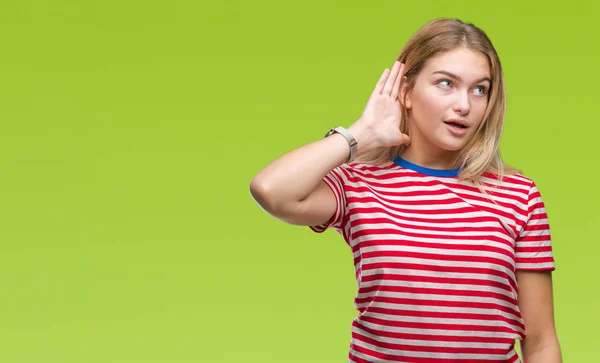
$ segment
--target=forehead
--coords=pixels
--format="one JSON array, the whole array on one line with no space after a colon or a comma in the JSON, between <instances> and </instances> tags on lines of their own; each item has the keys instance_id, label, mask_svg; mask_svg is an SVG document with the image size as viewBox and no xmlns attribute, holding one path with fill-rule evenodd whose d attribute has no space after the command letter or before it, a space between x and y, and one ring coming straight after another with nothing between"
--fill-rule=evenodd
<instances>
[{"instance_id":1,"label":"forehead","mask_svg":"<svg viewBox=\"0 0 600 363\"><path fill-rule=\"evenodd\" d=\"M430 76L433 72L443 70L457 75L466 80L470 80L485 77L490 77L490 69L488 61L485 55L477 51L464 48L461 48L443 53L429 59L426 63L422 71L426 76Z\"/></svg>"}]
</instances>

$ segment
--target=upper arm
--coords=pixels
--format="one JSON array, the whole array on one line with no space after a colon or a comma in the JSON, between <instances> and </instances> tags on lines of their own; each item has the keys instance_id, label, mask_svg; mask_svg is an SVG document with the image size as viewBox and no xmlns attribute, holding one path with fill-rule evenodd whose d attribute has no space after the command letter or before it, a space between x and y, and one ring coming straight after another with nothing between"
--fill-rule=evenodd
<instances>
[{"instance_id":1,"label":"upper arm","mask_svg":"<svg viewBox=\"0 0 600 363\"><path fill-rule=\"evenodd\" d=\"M251 192L256 202L269 214L285 222L296 225L310 226L314 231L321 232L331 226L340 228L346 211L346 200L345 189L346 171L343 170L344 166L339 166L328 172L319 182L315 188L308 196L301 200L296 201L292 200L282 201L281 198L274 198L272 192L263 184L256 182L251 183ZM293 188L293 185L289 185L288 188Z\"/></svg>"},{"instance_id":2,"label":"upper arm","mask_svg":"<svg viewBox=\"0 0 600 363\"><path fill-rule=\"evenodd\" d=\"M517 270L516 275L518 290L518 305L525 324L526 334L526 338L521 344L524 351L534 351L546 345L556 343L557 339L554 316L552 273L549 271L537 271Z\"/></svg>"},{"instance_id":3,"label":"upper arm","mask_svg":"<svg viewBox=\"0 0 600 363\"><path fill-rule=\"evenodd\" d=\"M555 264L552 247L551 235L549 221L544 202L536 185L532 182L527 196L526 213L526 219L518 236L515 242L515 261L517 270L555 270Z\"/></svg>"},{"instance_id":4,"label":"upper arm","mask_svg":"<svg viewBox=\"0 0 600 363\"><path fill-rule=\"evenodd\" d=\"M334 215L337 209L337 205L336 198L332 189L322 180L321 180L313 192L303 200L299 201L294 201L276 202L268 196L271 193L258 183L252 183L250 188L251 194L256 203L266 212L272 216L290 224L301 225L317 225L328 222Z\"/></svg>"},{"instance_id":5,"label":"upper arm","mask_svg":"<svg viewBox=\"0 0 600 363\"><path fill-rule=\"evenodd\" d=\"M525 340L521 343L524 353L529 355L545 346L557 344L557 337L554 319L552 272L555 268L555 264L552 246L550 228L545 206L537 186L532 182L530 187L526 206L527 210L526 221L516 240L515 249L516 275L518 290L518 306L525 324L526 334Z\"/></svg>"},{"instance_id":6,"label":"upper arm","mask_svg":"<svg viewBox=\"0 0 600 363\"><path fill-rule=\"evenodd\" d=\"M294 203L290 203L281 207L276 216L278 218L290 224L306 226L312 226L324 224L331 220L335 215L337 208L336 196L330 187L322 180L317 187L308 197L301 201Z\"/></svg>"}]
</instances>

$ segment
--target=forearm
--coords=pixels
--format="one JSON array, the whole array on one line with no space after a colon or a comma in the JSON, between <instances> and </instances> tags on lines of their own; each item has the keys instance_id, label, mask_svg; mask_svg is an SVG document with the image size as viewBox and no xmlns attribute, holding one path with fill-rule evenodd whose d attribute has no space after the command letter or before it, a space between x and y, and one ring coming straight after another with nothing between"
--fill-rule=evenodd
<instances>
[{"instance_id":1,"label":"forearm","mask_svg":"<svg viewBox=\"0 0 600 363\"><path fill-rule=\"evenodd\" d=\"M555 341L538 347L528 347L526 343L522 344L522 351L523 363L562 363L562 355L559 342Z\"/></svg>"},{"instance_id":2,"label":"forearm","mask_svg":"<svg viewBox=\"0 0 600 363\"><path fill-rule=\"evenodd\" d=\"M276 203L295 202L304 199L316 188L318 184L327 173L344 162L349 155L349 147L344 137L338 134L334 134L329 137L298 148L283 155L270 163L259 172L253 179L251 183L251 190L253 194L261 199L269 199L268 203Z\"/></svg>"},{"instance_id":3,"label":"forearm","mask_svg":"<svg viewBox=\"0 0 600 363\"><path fill-rule=\"evenodd\" d=\"M301 203L308 199L316 191L326 174L347 160L350 150L348 143L342 135L336 133L328 137L304 146L287 153L270 163L253 178L250 185L251 193L258 204L268 211L279 210L281 206ZM403 71L403 65L397 60L391 70L385 69L374 89L360 118L347 129L357 141L357 157L380 147L388 147L410 143L410 137L401 133L401 104L398 97Z\"/></svg>"},{"instance_id":4,"label":"forearm","mask_svg":"<svg viewBox=\"0 0 600 363\"><path fill-rule=\"evenodd\" d=\"M326 174L336 167L345 162L349 155L350 149L347 141L342 135L335 133L330 136L288 152L270 163L259 172L253 179L250 186L252 193L260 204L277 205L302 201L312 193ZM358 142L358 149L357 156L373 148L367 141L362 130L357 127L350 127L349 130Z\"/></svg>"}]
</instances>

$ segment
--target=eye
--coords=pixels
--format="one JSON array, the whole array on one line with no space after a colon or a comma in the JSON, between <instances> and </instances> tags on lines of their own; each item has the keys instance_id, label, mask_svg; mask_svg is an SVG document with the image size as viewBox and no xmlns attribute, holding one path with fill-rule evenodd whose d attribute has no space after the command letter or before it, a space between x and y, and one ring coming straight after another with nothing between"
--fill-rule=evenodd
<instances>
[{"instance_id":1,"label":"eye","mask_svg":"<svg viewBox=\"0 0 600 363\"><path fill-rule=\"evenodd\" d=\"M486 94L486 87L484 86L477 86L476 89L480 89L480 93L477 95L481 96Z\"/></svg>"},{"instance_id":2,"label":"eye","mask_svg":"<svg viewBox=\"0 0 600 363\"><path fill-rule=\"evenodd\" d=\"M451 81L447 79L442 79L444 80L441 80L437 83L440 84L447 83L449 88L452 83ZM448 88L446 87L442 86L444 87L442 88Z\"/></svg>"}]
</instances>

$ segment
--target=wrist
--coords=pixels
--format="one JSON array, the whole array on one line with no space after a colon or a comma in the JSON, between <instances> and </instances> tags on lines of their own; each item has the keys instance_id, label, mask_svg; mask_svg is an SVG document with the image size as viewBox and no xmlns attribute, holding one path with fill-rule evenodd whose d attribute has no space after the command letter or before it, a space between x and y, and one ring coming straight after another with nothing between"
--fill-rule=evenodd
<instances>
[{"instance_id":1,"label":"wrist","mask_svg":"<svg viewBox=\"0 0 600 363\"><path fill-rule=\"evenodd\" d=\"M375 140L372 133L363 126L355 123L348 128L348 130L353 136L357 142L357 152L356 157L364 154L367 152L376 148Z\"/></svg>"},{"instance_id":2,"label":"wrist","mask_svg":"<svg viewBox=\"0 0 600 363\"><path fill-rule=\"evenodd\" d=\"M329 130L329 131L325 136L326 138L336 133L344 138L349 148L349 153L345 161L347 163L352 162L356 158L357 150L357 142L355 138L348 130L341 126L339 126Z\"/></svg>"}]
</instances>

